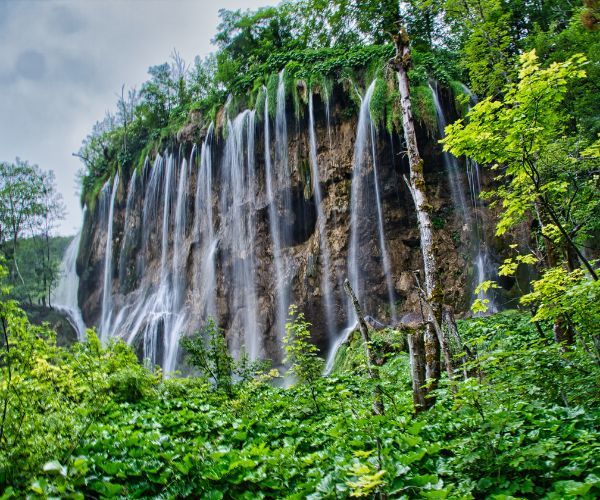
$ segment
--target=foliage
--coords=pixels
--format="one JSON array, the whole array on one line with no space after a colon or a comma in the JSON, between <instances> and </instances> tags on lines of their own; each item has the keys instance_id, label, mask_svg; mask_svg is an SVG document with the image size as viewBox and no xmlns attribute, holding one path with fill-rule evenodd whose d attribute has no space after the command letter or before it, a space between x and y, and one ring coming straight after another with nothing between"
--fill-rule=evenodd
<instances>
[{"instance_id":1,"label":"foliage","mask_svg":"<svg viewBox=\"0 0 600 500\"><path fill-rule=\"evenodd\" d=\"M13 297L32 303L50 304L51 295L58 282L59 276L59 262L62 255L61 248L55 249L57 241L53 239L53 233L58 221L64 217L64 207L61 195L57 192L54 173L42 171L39 167L17 158L15 163L0 162L0 254L7 258L10 282L13 287Z\"/></svg>"},{"instance_id":2,"label":"foliage","mask_svg":"<svg viewBox=\"0 0 600 500\"><path fill-rule=\"evenodd\" d=\"M600 363L600 340L597 326L600 322L600 283L587 277L583 270L579 269L569 272L563 267L554 267L546 271L541 278L533 282L533 291L521 297L521 303L535 306L536 313L531 321L547 321L556 318L566 318L570 326L576 331L581 347Z\"/></svg>"},{"instance_id":3,"label":"foliage","mask_svg":"<svg viewBox=\"0 0 600 500\"><path fill-rule=\"evenodd\" d=\"M217 390L224 390L227 394L231 394L234 363L233 358L230 353L222 330L217 325L212 318L209 318L202 331L191 337L186 337L181 340L181 345L188 355L190 364L200 370L201 374L209 379L214 383Z\"/></svg>"},{"instance_id":4,"label":"foliage","mask_svg":"<svg viewBox=\"0 0 600 500\"><path fill-rule=\"evenodd\" d=\"M69 459L73 450L87 432L91 423L103 413L105 404L113 401L130 402L152 399L157 378L139 364L131 349L122 342L113 342L103 348L93 331L88 331L88 340L69 349L57 347L54 332L46 326L34 326L29 323L23 311L12 301L3 299L0 303L0 328L2 336L0 395L2 409L0 424L0 484L15 484L24 482L40 471L44 462L51 456L63 461Z\"/></svg>"},{"instance_id":5,"label":"foliage","mask_svg":"<svg viewBox=\"0 0 600 500\"><path fill-rule=\"evenodd\" d=\"M598 415L594 400L599 368L579 351L562 352L545 332L542 338L524 314L513 312L460 322L461 337L477 356L467 367L476 377L454 383L454 390L442 382L437 405L432 411L413 417L410 377L401 333L390 331L373 332L373 344L383 362L381 373L388 414L373 416L371 406L372 382L353 367L348 373L319 378L319 413L313 410L310 385L302 383L285 389L266 383L270 377L242 381L230 397L202 378L160 380L136 360L132 350L119 341L103 348L91 330L87 342L68 349L56 347L50 330L30 325L14 303L2 302L1 316L6 320L9 343L0 358L2 403L7 402L0 452L3 499L28 495L80 498L88 496L117 497L278 497L387 496L460 497L507 495L562 497L577 494L590 499L598 494ZM288 333L305 343L309 326L298 313L288 324ZM365 362L360 338L349 343L359 366ZM299 350L312 363L311 349Z\"/></svg>"},{"instance_id":6,"label":"foliage","mask_svg":"<svg viewBox=\"0 0 600 500\"><path fill-rule=\"evenodd\" d=\"M561 498L577 491L585 497L592 498L600 486L598 482L598 465L593 457L597 452L595 421L598 417L595 389L600 372L583 351L562 353L559 346L552 342L547 328L542 337L525 314L509 311L505 313L459 322L459 328L468 348L478 356L465 366L475 376L455 385L455 391L442 388L438 404L427 416L426 437L445 442L439 467L445 480L450 480L457 486L456 493L485 497L501 495Z\"/></svg>"},{"instance_id":7,"label":"foliage","mask_svg":"<svg viewBox=\"0 0 600 500\"><path fill-rule=\"evenodd\" d=\"M548 69L542 69L534 51L522 56L519 82L506 87L504 101L493 101L488 98L477 104L468 115L469 122L465 124L461 120L447 127L444 148L456 155L467 154L481 164L497 165L496 169L502 168L500 178L510 183L507 188L501 187L492 194L500 199L504 208L497 229L497 234L501 235L514 225L524 219L526 213L533 210L537 201L541 210L549 210L548 203L557 213L563 201L562 196L567 196L568 178L562 179L558 176L566 167L584 176L595 163L577 152L581 145L562 139L562 148L569 153L556 157L557 152L553 147L560 136L565 133L566 119L562 106L569 82L586 76L583 67L585 60L582 56L576 56L565 62L552 64Z\"/></svg>"},{"instance_id":8,"label":"foliage","mask_svg":"<svg viewBox=\"0 0 600 500\"><path fill-rule=\"evenodd\" d=\"M199 370L200 374L211 382L217 391L222 391L229 396L233 395L236 383L245 383L260 375L266 374L269 368L269 363L261 360L251 361L247 353L242 351L238 360L234 359L229 350L223 331L210 317L203 329L192 336L181 339L181 345L188 356L187 363Z\"/></svg>"},{"instance_id":9,"label":"foliage","mask_svg":"<svg viewBox=\"0 0 600 500\"><path fill-rule=\"evenodd\" d=\"M285 363L290 364L289 373L293 376L301 383L308 385L316 411L319 412L319 405L317 399L317 383L321 376L324 367L323 360L318 357L318 349L314 344L310 342L311 336L309 328L311 324L305 321L303 313L297 311L297 306L291 305L289 309L289 319L285 326L286 333L284 337L284 347L286 354Z\"/></svg>"}]
</instances>

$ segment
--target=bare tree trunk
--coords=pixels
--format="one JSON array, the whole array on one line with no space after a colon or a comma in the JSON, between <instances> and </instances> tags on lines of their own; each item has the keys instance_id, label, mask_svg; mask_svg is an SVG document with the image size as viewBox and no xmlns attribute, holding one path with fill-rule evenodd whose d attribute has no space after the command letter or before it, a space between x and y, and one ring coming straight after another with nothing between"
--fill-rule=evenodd
<instances>
[{"instance_id":1,"label":"bare tree trunk","mask_svg":"<svg viewBox=\"0 0 600 500\"><path fill-rule=\"evenodd\" d=\"M425 190L425 181L423 173L423 161L419 153L411 107L409 82L407 72L410 67L411 59L408 34L404 28L400 28L399 33L393 37L396 45L396 54L393 63L398 72L399 88L400 92L404 134L408 152L410 172L410 178L407 182L416 210L420 235L423 260L425 289L427 296L427 302L431 305L432 315L441 325L442 301L442 294L439 282L439 272L434 251L432 226L430 214L432 208L428 201ZM429 390L434 389L440 376L440 346L431 317L424 337L426 378ZM426 402L428 407L434 404L434 398L428 398Z\"/></svg>"},{"instance_id":2,"label":"bare tree trunk","mask_svg":"<svg viewBox=\"0 0 600 500\"><path fill-rule=\"evenodd\" d=\"M422 329L414 332L414 333L407 335L407 339L409 351L411 373L413 394L413 400L415 412L418 413L428 408L427 407L425 385L426 381L425 376L425 349Z\"/></svg>"},{"instance_id":3,"label":"bare tree trunk","mask_svg":"<svg viewBox=\"0 0 600 500\"><path fill-rule=\"evenodd\" d=\"M351 287L349 280L345 278L344 285L344 289L352 302L358 319L359 327L365 348L367 359L367 367L369 376L375 383L373 407L373 415L384 415L384 407L382 397L382 389L380 383L379 371L375 363L374 355L370 345L370 339L367 326L359 303Z\"/></svg>"},{"instance_id":4,"label":"bare tree trunk","mask_svg":"<svg viewBox=\"0 0 600 500\"><path fill-rule=\"evenodd\" d=\"M434 308L429 302L421 286L418 278L415 272L415 277L417 284L421 304L425 304L427 309L429 318L436 333L439 344L444 357L444 362L447 372L449 380L453 380L453 365L449 346L441 325L438 321ZM454 321L452 316L447 317L448 321ZM442 320L443 318L443 307L442 309ZM455 323L453 328L456 328Z\"/></svg>"}]
</instances>

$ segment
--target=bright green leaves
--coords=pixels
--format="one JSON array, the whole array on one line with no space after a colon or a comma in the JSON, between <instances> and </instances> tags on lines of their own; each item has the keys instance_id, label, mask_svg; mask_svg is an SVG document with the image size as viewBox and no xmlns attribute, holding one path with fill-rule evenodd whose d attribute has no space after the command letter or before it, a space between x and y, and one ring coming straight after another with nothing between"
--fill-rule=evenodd
<instances>
[{"instance_id":1,"label":"bright green leaves","mask_svg":"<svg viewBox=\"0 0 600 500\"><path fill-rule=\"evenodd\" d=\"M295 377L300 382L308 385L310 390L315 409L318 413L320 409L317 397L317 385L323 371L324 366L324 362L318 355L318 348L311 342L310 323L305 321L303 313L298 311L296 305L291 305L289 309L289 319L285 326L286 333L284 339L284 347L286 354L284 362L290 365L289 373Z\"/></svg>"},{"instance_id":2,"label":"bright green leaves","mask_svg":"<svg viewBox=\"0 0 600 500\"><path fill-rule=\"evenodd\" d=\"M48 413L48 406L27 408L29 422L38 411L39 424L33 430L39 438L18 456L19 475L6 476L10 485L2 498L21 498L28 494L64 498L103 497L150 497L259 498L263 497L320 498L378 495L434 498L505 495L561 498L573 494L598 496L598 415L592 410L594 365L578 352L561 353L558 346L541 339L526 315L510 312L460 322L461 337L478 356L465 367L475 376L455 385L455 393L442 380L438 405L417 419L413 418L408 363L397 334L377 332L388 340L380 343L388 361L381 367L382 383L390 410L385 416L372 416L372 382L352 369L352 375L318 377L319 412L311 408L311 385L302 382L286 389L266 384L244 384L229 398L201 378L169 379L135 402L116 402L118 396L108 391L109 374L129 366L130 359L121 345L103 349L92 334L89 343L78 347L76 360L60 349L22 344L25 351L34 347L38 355L71 377L89 376L87 391L102 388L103 399L88 400L90 405L70 406L68 397L60 400L64 413ZM287 323L291 339L309 343L309 325L299 313ZM47 405L61 392L31 384L31 400L43 391ZM55 422L61 418L76 429L77 433L40 434L43 428L60 431ZM563 294L584 283L576 276L563 289ZM297 344L301 356L315 352L310 346ZM586 297L599 303L597 292L586 288ZM359 340L351 342L351 350L363 351ZM581 309L592 309L587 301Z\"/></svg>"},{"instance_id":3,"label":"bright green leaves","mask_svg":"<svg viewBox=\"0 0 600 500\"><path fill-rule=\"evenodd\" d=\"M580 341L590 348L596 359L600 359L597 350L594 346L594 337L597 333L600 322L600 282L589 279L583 270L579 269L569 272L562 267L556 267L548 270L537 280L533 284L533 291L520 298L523 304L536 306L537 310L533 320L538 321L550 320L557 317L568 317L573 324L577 325L578 332L581 336Z\"/></svg>"},{"instance_id":4,"label":"bright green leaves","mask_svg":"<svg viewBox=\"0 0 600 500\"><path fill-rule=\"evenodd\" d=\"M471 307L471 311L476 314L480 313L484 313L488 311L488 307L490 303L490 300L486 298L476 298ZM485 294L491 289L496 289L500 288L496 282L492 280L488 280L479 284L476 288L474 292L477 295L481 294Z\"/></svg>"},{"instance_id":5,"label":"bright green leaves","mask_svg":"<svg viewBox=\"0 0 600 500\"><path fill-rule=\"evenodd\" d=\"M517 255L513 258L509 258L505 259L503 263L499 268L498 274L501 276L514 276L520 263L534 265L538 260L533 254L526 254L524 255Z\"/></svg>"},{"instance_id":6,"label":"bright green leaves","mask_svg":"<svg viewBox=\"0 0 600 500\"><path fill-rule=\"evenodd\" d=\"M483 196L502 206L495 233L501 237L521 223L534 220L533 230L538 242L535 255L522 255L505 260L499 269L499 276L514 276L520 264L532 265L540 262L547 267L558 265L569 255L569 266L576 267L583 263L592 275L593 271L578 248L597 230L600 213L600 203L597 193L599 159L596 144L591 144L572 131L573 116L569 115L566 97L570 87L586 77L587 58L580 54L575 54L565 61L553 63L543 68L534 50L521 55L517 81L505 86L503 100L485 99L472 108L465 121L459 121L447 127L444 148L456 155L466 155L483 165L489 166L498 173L495 179L499 185ZM543 299L540 292L535 303L543 309ZM476 311L483 311L485 304L479 302L475 304Z\"/></svg>"},{"instance_id":7,"label":"bright green leaves","mask_svg":"<svg viewBox=\"0 0 600 500\"><path fill-rule=\"evenodd\" d=\"M384 482L383 478L386 473L386 470L376 470L370 463L362 463L357 461L351 466L349 473L355 477L347 483L350 488L350 497L359 497L368 496L376 492L377 490Z\"/></svg>"}]
</instances>

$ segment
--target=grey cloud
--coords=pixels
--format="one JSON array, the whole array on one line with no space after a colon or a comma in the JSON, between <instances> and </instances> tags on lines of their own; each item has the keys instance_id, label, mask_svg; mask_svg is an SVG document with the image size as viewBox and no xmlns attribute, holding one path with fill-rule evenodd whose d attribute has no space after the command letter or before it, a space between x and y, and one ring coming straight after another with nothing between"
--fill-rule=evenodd
<instances>
[{"instance_id":1,"label":"grey cloud","mask_svg":"<svg viewBox=\"0 0 600 500\"><path fill-rule=\"evenodd\" d=\"M35 80L39 80L43 78L46 72L46 61L44 55L37 51L33 50L27 50L20 53L15 64L15 69L18 74L26 79Z\"/></svg>"},{"instance_id":2,"label":"grey cloud","mask_svg":"<svg viewBox=\"0 0 600 500\"><path fill-rule=\"evenodd\" d=\"M68 35L73 34L81 30L85 27L83 19L74 11L64 6L58 6L52 9L51 14L48 19L48 23L51 30L60 33Z\"/></svg>"}]
</instances>

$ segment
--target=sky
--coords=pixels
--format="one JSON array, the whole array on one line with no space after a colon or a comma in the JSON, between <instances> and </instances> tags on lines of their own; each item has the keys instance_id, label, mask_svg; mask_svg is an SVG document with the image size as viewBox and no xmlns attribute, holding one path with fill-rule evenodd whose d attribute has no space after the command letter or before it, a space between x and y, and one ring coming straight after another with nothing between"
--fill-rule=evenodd
<instances>
[{"instance_id":1,"label":"sky","mask_svg":"<svg viewBox=\"0 0 600 500\"><path fill-rule=\"evenodd\" d=\"M147 78L147 68L168 61L174 49L190 64L196 55L204 57L215 49L210 43L216 31L219 9L254 9L261 6L278 4L273 0L0 0L0 161L13 161L17 157L38 165L44 170L53 170L67 210L66 218L57 229L58 234L73 235L80 229L82 218L76 175L83 163L71 154L76 152L96 121L101 120L107 111L114 111L121 86L139 88Z\"/></svg>"}]
</instances>

